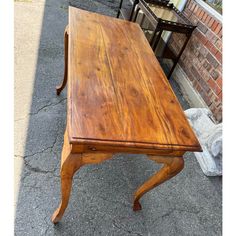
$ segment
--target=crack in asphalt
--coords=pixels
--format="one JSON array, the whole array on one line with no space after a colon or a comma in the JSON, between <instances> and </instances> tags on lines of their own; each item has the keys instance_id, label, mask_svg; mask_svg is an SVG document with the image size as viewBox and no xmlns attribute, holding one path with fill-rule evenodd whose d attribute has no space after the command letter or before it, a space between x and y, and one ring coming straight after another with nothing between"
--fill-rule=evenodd
<instances>
[{"instance_id":1,"label":"crack in asphalt","mask_svg":"<svg viewBox=\"0 0 236 236\"><path fill-rule=\"evenodd\" d=\"M17 155L13 155L16 157L21 157L24 161L24 165L27 169L28 170L33 172L46 174L50 173L54 174L57 169L57 165L53 170L44 170L38 167L34 167L26 160L30 157L35 156L35 155L44 153L46 151L50 150L50 152L55 154L58 160L58 156L57 154L54 150L55 144L57 143L58 139L58 135L56 135L56 137L52 145L42 150L29 155L23 155L25 156ZM27 174L22 180L24 180L24 178L28 176ZM58 133L58 128L57 131L56 133Z\"/></svg>"},{"instance_id":2,"label":"crack in asphalt","mask_svg":"<svg viewBox=\"0 0 236 236\"><path fill-rule=\"evenodd\" d=\"M174 208L170 209L170 211L159 217L163 218L167 217L174 213L175 211L184 212L191 213L192 214L196 214L196 215L200 213L200 210L194 211L182 209L181 209Z\"/></svg>"},{"instance_id":3,"label":"crack in asphalt","mask_svg":"<svg viewBox=\"0 0 236 236\"><path fill-rule=\"evenodd\" d=\"M53 103L47 104L38 109L36 112L31 112L29 113L25 116L18 119L14 120L14 122L17 122L25 119L30 116L34 116L36 115L45 108L49 107L53 106L52 107L56 106L66 100L68 98L64 98L62 99L56 103Z\"/></svg>"},{"instance_id":4,"label":"crack in asphalt","mask_svg":"<svg viewBox=\"0 0 236 236\"><path fill-rule=\"evenodd\" d=\"M29 157L31 157L38 154L42 153L52 148L51 146L49 147L48 147L42 150L29 155L22 155L24 156L18 155L17 154L13 156L18 157L25 159Z\"/></svg>"},{"instance_id":5,"label":"crack in asphalt","mask_svg":"<svg viewBox=\"0 0 236 236\"><path fill-rule=\"evenodd\" d=\"M137 232L135 232L131 230L129 230L125 228L120 225L114 220L113 220L112 224L114 227L123 231L130 234L134 234L139 236L143 236L144 235Z\"/></svg>"},{"instance_id":6,"label":"crack in asphalt","mask_svg":"<svg viewBox=\"0 0 236 236\"><path fill-rule=\"evenodd\" d=\"M31 171L34 172L47 174L50 173L54 173L56 171L57 167L56 167L52 170L44 170L38 167L34 167L29 164L29 163L25 161L24 163L26 168Z\"/></svg>"},{"instance_id":7,"label":"crack in asphalt","mask_svg":"<svg viewBox=\"0 0 236 236\"><path fill-rule=\"evenodd\" d=\"M35 112L33 113L29 113L30 116L35 115L36 115L42 110L47 107L54 106L55 106L61 103L67 99L68 98L64 98L62 99L56 103L53 103L47 104L40 108Z\"/></svg>"}]
</instances>

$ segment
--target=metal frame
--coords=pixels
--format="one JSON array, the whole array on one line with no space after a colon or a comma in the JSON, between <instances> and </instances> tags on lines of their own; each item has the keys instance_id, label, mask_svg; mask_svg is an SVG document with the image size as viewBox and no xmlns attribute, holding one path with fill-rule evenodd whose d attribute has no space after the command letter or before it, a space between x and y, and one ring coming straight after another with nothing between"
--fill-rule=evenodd
<instances>
[{"instance_id":1,"label":"metal frame","mask_svg":"<svg viewBox=\"0 0 236 236\"><path fill-rule=\"evenodd\" d=\"M127 20L131 21L132 19L132 17L134 13L136 5L139 3L139 0L132 0L133 2L132 10L131 11L130 16L125 20ZM120 14L123 15L122 13L122 9L123 1L125 0L121 0L119 6L117 14L117 18L119 18Z\"/></svg>"},{"instance_id":2,"label":"metal frame","mask_svg":"<svg viewBox=\"0 0 236 236\"><path fill-rule=\"evenodd\" d=\"M173 53L167 57L158 57L161 58L167 58L173 60L173 64L166 78L170 79L171 75L173 72L186 46L196 26L193 26L189 21L172 3L170 4L168 0L134 0L132 8L131 13L128 20L135 22L137 18L139 11L141 10L152 25L154 29L150 42L151 48L155 51L159 42L161 38L162 31L169 31L184 34L186 38L181 49L177 55ZM154 12L150 8L147 3L150 3L158 6L162 6L167 8L175 12L186 24L170 21L164 20L156 16ZM121 11L123 0L121 0L120 7L118 13L118 18Z\"/></svg>"}]
</instances>

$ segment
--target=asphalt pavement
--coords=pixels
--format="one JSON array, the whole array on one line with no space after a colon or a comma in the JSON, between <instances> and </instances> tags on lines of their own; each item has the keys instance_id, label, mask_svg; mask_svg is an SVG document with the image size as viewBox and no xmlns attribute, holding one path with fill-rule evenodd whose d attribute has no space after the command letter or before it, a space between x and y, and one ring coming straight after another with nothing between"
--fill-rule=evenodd
<instances>
[{"instance_id":1,"label":"asphalt pavement","mask_svg":"<svg viewBox=\"0 0 236 236\"><path fill-rule=\"evenodd\" d=\"M142 211L133 212L132 207L133 194L137 187L161 167L147 159L145 155L117 154L111 159L101 164L84 166L74 177L73 187L69 205L60 223L53 225L50 220L52 214L60 200L60 154L62 148L66 117L66 88L60 96L56 96L55 86L59 84L63 77L64 65L64 50L63 37L64 29L68 22L68 5L70 4L74 6L112 16L116 15L119 1L111 1L99 0L95 1L75 0L69 2L61 0L45 0L19 1L15 0L15 132L15 235L19 236L60 235L70 236L79 235L122 235L140 235L183 236L187 235L212 236L221 235L222 227L222 185L220 177L206 177L201 170L193 153L185 153L185 169L174 178L149 192L141 199ZM177 84L171 79L171 84L184 109L189 108Z\"/></svg>"}]
</instances>

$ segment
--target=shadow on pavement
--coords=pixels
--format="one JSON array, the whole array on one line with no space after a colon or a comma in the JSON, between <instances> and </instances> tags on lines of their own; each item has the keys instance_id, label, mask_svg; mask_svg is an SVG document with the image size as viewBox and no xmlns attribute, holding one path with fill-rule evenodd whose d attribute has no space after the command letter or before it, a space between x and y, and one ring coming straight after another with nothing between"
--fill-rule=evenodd
<instances>
[{"instance_id":1,"label":"shadow on pavement","mask_svg":"<svg viewBox=\"0 0 236 236\"><path fill-rule=\"evenodd\" d=\"M64 70L64 48L63 39L64 29L68 22L68 2L61 0L40 0L44 5L44 12L34 82L31 107L28 119L27 137L25 142L24 163L21 175L21 181L17 203L15 223L15 235L99 235L208 235L221 235L221 179L209 179L201 172L193 154L186 154L186 169L172 180L156 189L142 198L143 210L139 212L132 212L132 200L133 194L137 187L156 171L160 168L140 155L131 155L117 154L114 158L99 165L91 165L83 167L75 176L69 205L60 223L54 226L50 220L52 214L59 204L60 198L60 180L59 175L61 151L66 118L66 88L60 96L56 96L55 86L62 81ZM70 5L112 16L116 16L116 11L119 1L107 1L103 0L95 1L71 0ZM32 1L32 9L40 7ZM30 23L28 27L36 27Z\"/></svg>"}]
</instances>

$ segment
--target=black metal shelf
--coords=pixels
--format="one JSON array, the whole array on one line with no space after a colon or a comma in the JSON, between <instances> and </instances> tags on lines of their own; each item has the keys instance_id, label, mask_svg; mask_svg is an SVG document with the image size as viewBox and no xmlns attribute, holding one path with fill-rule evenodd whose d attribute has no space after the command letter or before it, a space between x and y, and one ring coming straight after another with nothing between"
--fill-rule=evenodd
<instances>
[{"instance_id":1,"label":"black metal shelf","mask_svg":"<svg viewBox=\"0 0 236 236\"><path fill-rule=\"evenodd\" d=\"M133 4L128 7L122 8L123 0L121 0L120 6L118 12L118 18L120 14L123 19L124 19L136 22L140 9L142 11L145 17L151 24L154 30L150 40L150 44L154 52L157 50L158 45L163 45L162 33L165 31L173 32L183 34L186 36L186 40L184 42L182 47L177 55L169 48L167 43L164 47L164 51L161 50L163 54L156 56L159 58L164 58L173 60L173 65L167 77L169 78L174 70L190 38L192 33L196 26L192 25L184 15L171 3L169 3L169 0L133 0ZM170 16L168 17L164 17L163 12Z\"/></svg>"},{"instance_id":2,"label":"black metal shelf","mask_svg":"<svg viewBox=\"0 0 236 236\"><path fill-rule=\"evenodd\" d=\"M128 19L126 20L130 19L131 13L132 13L132 9L122 9L121 8L120 13L123 19Z\"/></svg>"}]
</instances>

